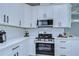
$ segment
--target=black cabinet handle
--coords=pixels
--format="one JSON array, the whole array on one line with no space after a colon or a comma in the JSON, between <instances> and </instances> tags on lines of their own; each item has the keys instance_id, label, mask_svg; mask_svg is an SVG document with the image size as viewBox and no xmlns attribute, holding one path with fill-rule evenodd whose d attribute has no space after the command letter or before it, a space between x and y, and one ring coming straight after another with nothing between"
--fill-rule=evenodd
<instances>
[{"instance_id":1,"label":"black cabinet handle","mask_svg":"<svg viewBox=\"0 0 79 59\"><path fill-rule=\"evenodd\" d=\"M4 22L6 22L6 15L4 13Z\"/></svg>"},{"instance_id":2,"label":"black cabinet handle","mask_svg":"<svg viewBox=\"0 0 79 59\"><path fill-rule=\"evenodd\" d=\"M66 47L59 47L62 49L66 49Z\"/></svg>"},{"instance_id":3,"label":"black cabinet handle","mask_svg":"<svg viewBox=\"0 0 79 59\"><path fill-rule=\"evenodd\" d=\"M12 49L13 50L14 50L18 48L20 46L17 46Z\"/></svg>"},{"instance_id":4,"label":"black cabinet handle","mask_svg":"<svg viewBox=\"0 0 79 59\"><path fill-rule=\"evenodd\" d=\"M61 41L59 42L66 43L66 41L65 41Z\"/></svg>"},{"instance_id":5,"label":"black cabinet handle","mask_svg":"<svg viewBox=\"0 0 79 59\"><path fill-rule=\"evenodd\" d=\"M17 53L16 53L18 57L19 55L18 51Z\"/></svg>"},{"instance_id":6,"label":"black cabinet handle","mask_svg":"<svg viewBox=\"0 0 79 59\"><path fill-rule=\"evenodd\" d=\"M19 56L19 53L17 52L13 55L15 56Z\"/></svg>"},{"instance_id":7,"label":"black cabinet handle","mask_svg":"<svg viewBox=\"0 0 79 59\"><path fill-rule=\"evenodd\" d=\"M7 23L9 23L9 16L7 16Z\"/></svg>"},{"instance_id":8,"label":"black cabinet handle","mask_svg":"<svg viewBox=\"0 0 79 59\"><path fill-rule=\"evenodd\" d=\"M38 27L38 22L39 22L37 19L37 25Z\"/></svg>"},{"instance_id":9,"label":"black cabinet handle","mask_svg":"<svg viewBox=\"0 0 79 59\"><path fill-rule=\"evenodd\" d=\"M21 27L21 21L20 19L19 24Z\"/></svg>"},{"instance_id":10,"label":"black cabinet handle","mask_svg":"<svg viewBox=\"0 0 79 59\"><path fill-rule=\"evenodd\" d=\"M16 54L13 55L16 56Z\"/></svg>"},{"instance_id":11,"label":"black cabinet handle","mask_svg":"<svg viewBox=\"0 0 79 59\"><path fill-rule=\"evenodd\" d=\"M59 55L62 56L67 56L65 55Z\"/></svg>"}]
</instances>

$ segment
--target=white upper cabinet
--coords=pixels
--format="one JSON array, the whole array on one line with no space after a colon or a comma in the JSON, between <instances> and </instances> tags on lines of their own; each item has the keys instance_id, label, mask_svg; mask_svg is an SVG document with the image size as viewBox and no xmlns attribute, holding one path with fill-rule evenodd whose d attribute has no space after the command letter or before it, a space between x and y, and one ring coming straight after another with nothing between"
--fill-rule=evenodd
<instances>
[{"instance_id":1,"label":"white upper cabinet","mask_svg":"<svg viewBox=\"0 0 79 59\"><path fill-rule=\"evenodd\" d=\"M17 26L19 25L18 21L19 23L19 19L18 16L19 18L18 10L19 12L18 5L19 4L5 4L8 5L4 7L7 8L5 10L6 18L8 15L9 19L8 22L9 20L9 24Z\"/></svg>"},{"instance_id":2,"label":"white upper cabinet","mask_svg":"<svg viewBox=\"0 0 79 59\"><path fill-rule=\"evenodd\" d=\"M35 28L37 27L37 20L42 20L49 19L53 19L53 6L35 6L31 7L32 9L32 22L31 20L32 24L32 27Z\"/></svg>"},{"instance_id":3,"label":"white upper cabinet","mask_svg":"<svg viewBox=\"0 0 79 59\"><path fill-rule=\"evenodd\" d=\"M31 16L31 6L30 6L26 4L24 6L24 27L29 28L33 27L32 26L31 21L32 21Z\"/></svg>"},{"instance_id":4,"label":"white upper cabinet","mask_svg":"<svg viewBox=\"0 0 79 59\"><path fill-rule=\"evenodd\" d=\"M54 16L53 14L54 20L54 27L71 27L71 5L69 4L58 4L60 5L55 5L54 4L53 9L54 13L53 11Z\"/></svg>"},{"instance_id":5,"label":"white upper cabinet","mask_svg":"<svg viewBox=\"0 0 79 59\"><path fill-rule=\"evenodd\" d=\"M28 6L30 5L19 3L21 4L14 3L8 4L10 3L3 3L5 4L0 4L0 16L1 14L0 19L1 19L0 22L10 24L8 25L12 25L26 28L32 28L32 22L31 19L32 21L31 17L32 19L31 14L31 6ZM5 16L5 21L4 18L4 14Z\"/></svg>"},{"instance_id":6,"label":"white upper cabinet","mask_svg":"<svg viewBox=\"0 0 79 59\"><path fill-rule=\"evenodd\" d=\"M53 19L53 7L51 6L38 6L38 19Z\"/></svg>"},{"instance_id":7,"label":"white upper cabinet","mask_svg":"<svg viewBox=\"0 0 79 59\"><path fill-rule=\"evenodd\" d=\"M23 20L24 16L23 18L24 14L23 11L24 13L22 6L24 4L19 4L15 3L11 4L13 3L9 4L11 3L2 3L4 4L0 4L0 23L6 24L6 23L10 25L19 26L20 24L20 20L24 21Z\"/></svg>"},{"instance_id":8,"label":"white upper cabinet","mask_svg":"<svg viewBox=\"0 0 79 59\"><path fill-rule=\"evenodd\" d=\"M23 27L24 21L24 5L26 4L20 4L17 6L17 10L18 18L17 16L18 20L18 25L22 27Z\"/></svg>"},{"instance_id":9,"label":"white upper cabinet","mask_svg":"<svg viewBox=\"0 0 79 59\"><path fill-rule=\"evenodd\" d=\"M34 27L35 29L37 25L38 15L38 6L31 7L32 9L32 20L31 21L33 29Z\"/></svg>"},{"instance_id":10,"label":"white upper cabinet","mask_svg":"<svg viewBox=\"0 0 79 59\"><path fill-rule=\"evenodd\" d=\"M3 11L5 11L4 4L0 4L0 23L3 23L4 21L4 16L5 12Z\"/></svg>"},{"instance_id":11,"label":"white upper cabinet","mask_svg":"<svg viewBox=\"0 0 79 59\"><path fill-rule=\"evenodd\" d=\"M36 28L36 26L37 22L36 24L37 20L53 19L53 23L54 21L53 26L56 27L71 27L71 5L69 4L56 4L54 5L38 6L34 7L33 6L32 13L32 17L33 23L32 21L33 28L35 26Z\"/></svg>"},{"instance_id":12,"label":"white upper cabinet","mask_svg":"<svg viewBox=\"0 0 79 59\"><path fill-rule=\"evenodd\" d=\"M71 27L71 9L70 11L71 7L70 4L63 4L51 5L41 6L43 5L39 6L28 6L30 5L19 3L21 4L13 3L15 4L10 3L12 4L6 3L2 4L0 4L0 22L10 24L15 26L19 26L29 28L36 28L37 24L37 20L52 19L54 20L54 27Z\"/></svg>"},{"instance_id":13,"label":"white upper cabinet","mask_svg":"<svg viewBox=\"0 0 79 59\"><path fill-rule=\"evenodd\" d=\"M9 23L14 25L17 26L21 26L22 24L23 19L24 21L24 11L23 4L8 4L7 8L6 6L7 10L7 13L5 13L9 16L9 20L10 22ZM14 21L15 21L15 22L14 23Z\"/></svg>"}]
</instances>

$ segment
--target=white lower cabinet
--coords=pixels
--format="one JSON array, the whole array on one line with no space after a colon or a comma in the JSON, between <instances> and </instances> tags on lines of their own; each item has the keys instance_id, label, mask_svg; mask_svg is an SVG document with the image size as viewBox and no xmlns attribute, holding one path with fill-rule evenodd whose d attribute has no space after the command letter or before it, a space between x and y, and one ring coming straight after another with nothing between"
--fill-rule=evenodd
<instances>
[{"instance_id":1,"label":"white lower cabinet","mask_svg":"<svg viewBox=\"0 0 79 59\"><path fill-rule=\"evenodd\" d=\"M72 43L70 49L71 47L71 55L74 56L79 56L79 39L75 39L71 41L73 42Z\"/></svg>"},{"instance_id":2,"label":"white lower cabinet","mask_svg":"<svg viewBox=\"0 0 79 59\"><path fill-rule=\"evenodd\" d=\"M19 51L19 56L28 56L28 49L29 45L28 47L27 42L25 39L24 41L19 43L20 46Z\"/></svg>"},{"instance_id":3,"label":"white lower cabinet","mask_svg":"<svg viewBox=\"0 0 79 59\"><path fill-rule=\"evenodd\" d=\"M79 39L65 39L67 40L62 39L58 39L56 40L55 41L55 55L58 56L79 56Z\"/></svg>"},{"instance_id":4,"label":"white lower cabinet","mask_svg":"<svg viewBox=\"0 0 79 59\"><path fill-rule=\"evenodd\" d=\"M62 40L55 40L55 55L58 56L65 56L70 55L70 48L71 48L69 43L71 42L68 40L64 40L60 39Z\"/></svg>"},{"instance_id":5,"label":"white lower cabinet","mask_svg":"<svg viewBox=\"0 0 79 59\"><path fill-rule=\"evenodd\" d=\"M0 56L27 56L28 54L27 50L28 52L27 47L27 41L25 40L16 44L14 44L5 48L1 49L0 52Z\"/></svg>"},{"instance_id":6,"label":"white lower cabinet","mask_svg":"<svg viewBox=\"0 0 79 59\"><path fill-rule=\"evenodd\" d=\"M18 50L19 46L16 44L17 45L13 45L8 47L1 50L0 51L0 56L18 56L19 54Z\"/></svg>"},{"instance_id":7,"label":"white lower cabinet","mask_svg":"<svg viewBox=\"0 0 79 59\"><path fill-rule=\"evenodd\" d=\"M34 43L35 38L30 38L28 44L28 52L29 54L27 55L31 56L35 56L36 55L35 50L35 41Z\"/></svg>"}]
</instances>

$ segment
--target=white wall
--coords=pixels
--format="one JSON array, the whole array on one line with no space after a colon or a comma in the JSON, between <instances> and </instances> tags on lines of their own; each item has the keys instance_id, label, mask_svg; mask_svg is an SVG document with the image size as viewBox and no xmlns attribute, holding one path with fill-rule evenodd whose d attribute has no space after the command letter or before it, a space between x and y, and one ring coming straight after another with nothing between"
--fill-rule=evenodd
<instances>
[{"instance_id":1,"label":"white wall","mask_svg":"<svg viewBox=\"0 0 79 59\"><path fill-rule=\"evenodd\" d=\"M1 29L6 31L7 39L8 40L14 39L17 38L24 37L24 34L25 30L20 28L11 27L5 26L0 26L0 30Z\"/></svg>"},{"instance_id":2,"label":"white wall","mask_svg":"<svg viewBox=\"0 0 79 59\"><path fill-rule=\"evenodd\" d=\"M71 28L65 28L65 32L69 32L70 33L74 36L79 36L79 23L75 22L74 24L73 22Z\"/></svg>"}]
</instances>

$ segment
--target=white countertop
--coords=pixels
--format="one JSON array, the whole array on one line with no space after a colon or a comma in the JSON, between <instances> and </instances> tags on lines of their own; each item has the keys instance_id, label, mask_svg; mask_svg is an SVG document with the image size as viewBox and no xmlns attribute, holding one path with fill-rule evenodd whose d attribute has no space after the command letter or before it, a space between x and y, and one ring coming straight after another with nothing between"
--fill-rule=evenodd
<instances>
[{"instance_id":1,"label":"white countertop","mask_svg":"<svg viewBox=\"0 0 79 59\"><path fill-rule=\"evenodd\" d=\"M56 43L54 42L56 40L79 40L79 37L74 36L74 37L62 38L61 36L60 38L56 37L55 38L54 41L51 41L53 42L49 41L41 41L35 40L35 43Z\"/></svg>"},{"instance_id":2,"label":"white countertop","mask_svg":"<svg viewBox=\"0 0 79 59\"><path fill-rule=\"evenodd\" d=\"M6 42L2 43L0 43L0 50L7 47L12 45L15 44L19 43L27 39L30 39L27 37L23 37L21 38L15 38L16 40L17 41L13 40L13 39L8 41L8 39Z\"/></svg>"},{"instance_id":3,"label":"white countertop","mask_svg":"<svg viewBox=\"0 0 79 59\"><path fill-rule=\"evenodd\" d=\"M8 41L8 39L6 42L2 43L0 43L0 50L7 47L12 45L15 44L19 43L27 39L29 39L29 37L22 37L20 38L16 38ZM55 38L55 40L62 40L60 39L64 40L67 39L65 40L70 40L75 39L73 40L79 39L79 37L74 36L74 37L62 38ZM40 41L36 41L35 39L35 43L55 43L53 41L51 42ZM15 39L16 39L16 40L15 41Z\"/></svg>"},{"instance_id":4,"label":"white countertop","mask_svg":"<svg viewBox=\"0 0 79 59\"><path fill-rule=\"evenodd\" d=\"M73 37L63 38L59 37L61 38L56 37L55 39L79 39L79 37L75 36Z\"/></svg>"}]
</instances>

